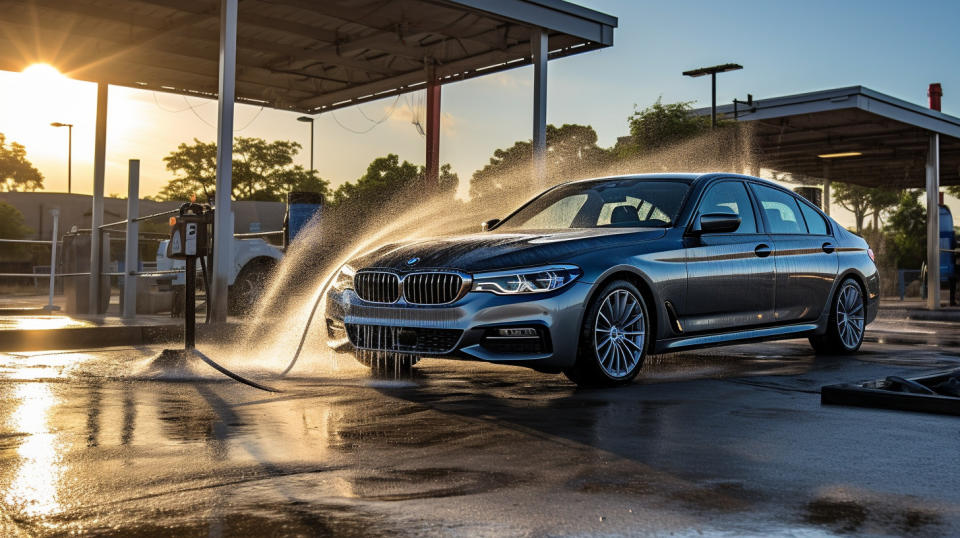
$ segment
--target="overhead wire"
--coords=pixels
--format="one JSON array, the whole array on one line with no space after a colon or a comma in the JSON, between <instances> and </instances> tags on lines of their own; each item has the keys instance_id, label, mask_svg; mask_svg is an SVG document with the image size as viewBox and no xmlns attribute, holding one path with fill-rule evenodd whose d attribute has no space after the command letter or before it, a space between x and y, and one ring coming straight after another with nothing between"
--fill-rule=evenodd
<instances>
[{"instance_id":1,"label":"overhead wire","mask_svg":"<svg viewBox=\"0 0 960 538\"><path fill-rule=\"evenodd\" d=\"M206 102L196 105L190 103L185 96L181 95L186 107L181 109L169 109L162 106L157 98L157 91L152 92L155 104L162 111L170 113L179 113L186 112L187 110L191 111L196 118L206 125L212 128L216 128L216 126L205 119L195 109L208 103ZM233 132L240 132L251 126L259 117L265 108L261 105L254 116L245 124L241 127L233 129Z\"/></svg>"},{"instance_id":2,"label":"overhead wire","mask_svg":"<svg viewBox=\"0 0 960 538\"><path fill-rule=\"evenodd\" d=\"M357 130L342 123L337 117L334 111L330 111L330 115L339 126L344 129L355 134L364 134L368 133L381 124L388 120L393 114L401 96L398 94L395 99L382 118L376 121L370 120L373 123L366 130ZM361 110L361 114L366 116Z\"/></svg>"}]
</instances>

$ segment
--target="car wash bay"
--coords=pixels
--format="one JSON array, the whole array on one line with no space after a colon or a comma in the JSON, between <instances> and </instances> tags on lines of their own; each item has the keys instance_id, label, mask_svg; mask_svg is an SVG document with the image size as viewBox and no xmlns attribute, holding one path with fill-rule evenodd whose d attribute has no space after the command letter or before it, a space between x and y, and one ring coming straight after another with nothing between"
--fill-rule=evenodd
<instances>
[{"instance_id":1,"label":"car wash bay","mask_svg":"<svg viewBox=\"0 0 960 538\"><path fill-rule=\"evenodd\" d=\"M813 181L823 185L823 207L828 216L831 181L837 181L866 187L919 188L926 190L926 207L938 208L940 186L960 185L960 119L940 112L941 84L931 84L928 89L929 107L924 107L860 86L856 86L757 100L748 105L738 103L716 107L718 114L745 124L755 173L762 167L791 174L797 179ZM927 307L932 310L940 308L940 283L941 251L939 211L929 211L927 221L927 264L931 276L927 282ZM703 117L711 113L710 108L702 108L694 111Z\"/></svg>"},{"instance_id":2,"label":"car wash bay","mask_svg":"<svg viewBox=\"0 0 960 538\"><path fill-rule=\"evenodd\" d=\"M388 3L233 0L133 0L107 6L96 0L46 0L11 4L0 11L0 70L21 71L33 63L48 63L73 79L95 82L98 86L91 228L96 232L102 227L109 85L116 85L218 99L216 193L215 236L211 292L212 321L226 320L232 224L231 206L232 148L235 101L313 115L417 90L426 90L426 168L428 185L438 183L442 85L532 64L534 181L541 181L546 147L547 61L611 46L617 18L561 0L513 0L493 2L474 0L395 0ZM90 305L96 309L102 270L101 235L95 232L91 241Z\"/></svg>"}]
</instances>

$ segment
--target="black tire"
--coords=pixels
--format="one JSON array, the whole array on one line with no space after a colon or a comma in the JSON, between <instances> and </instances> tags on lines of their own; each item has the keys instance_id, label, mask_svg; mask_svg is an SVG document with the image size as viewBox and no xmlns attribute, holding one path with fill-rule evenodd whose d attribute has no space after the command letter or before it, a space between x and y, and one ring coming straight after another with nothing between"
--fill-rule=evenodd
<instances>
[{"instance_id":1,"label":"black tire","mask_svg":"<svg viewBox=\"0 0 960 538\"><path fill-rule=\"evenodd\" d=\"M580 387L611 387L629 384L636 376L642 367L647 354L650 331L650 320L649 313L642 294L632 283L622 280L616 280L606 285L592 300L585 314L580 333L576 363L563 373ZM607 300L619 298L631 297L636 304L625 314L621 315L624 327L615 329L618 321L605 319L615 313L607 308ZM608 334L610 341L605 345L597 340L597 334ZM611 330L603 333L604 319ZM637 317L641 315L638 321L631 323L626 323ZM616 337L612 334L614 330L618 331ZM620 353L616 358L609 355ZM607 315L601 314L602 307ZM642 338L641 342L636 342L637 338ZM611 370L623 373L614 374ZM633 334L642 331L639 335ZM624 350L629 352L626 356Z\"/></svg>"},{"instance_id":2,"label":"black tire","mask_svg":"<svg viewBox=\"0 0 960 538\"><path fill-rule=\"evenodd\" d=\"M273 261L262 260L249 263L243 268L228 292L228 306L230 315L243 316L251 313L267 284L275 265Z\"/></svg>"},{"instance_id":3,"label":"black tire","mask_svg":"<svg viewBox=\"0 0 960 538\"><path fill-rule=\"evenodd\" d=\"M828 318L826 334L809 337L809 342L817 354L836 355L852 354L858 351L862 344L865 331L865 322L866 304L862 288L854 278L846 278L841 282L830 302L830 313ZM855 289L857 299L854 305L841 305L841 301L849 302L850 294ZM846 310L850 310L854 313L847 318ZM848 319L847 324L843 323L843 319Z\"/></svg>"},{"instance_id":4,"label":"black tire","mask_svg":"<svg viewBox=\"0 0 960 538\"><path fill-rule=\"evenodd\" d=\"M360 350L356 350L353 355L357 362L371 369L371 374L377 377L388 377L410 373L414 365L419 362L420 357L405 354Z\"/></svg>"}]
</instances>

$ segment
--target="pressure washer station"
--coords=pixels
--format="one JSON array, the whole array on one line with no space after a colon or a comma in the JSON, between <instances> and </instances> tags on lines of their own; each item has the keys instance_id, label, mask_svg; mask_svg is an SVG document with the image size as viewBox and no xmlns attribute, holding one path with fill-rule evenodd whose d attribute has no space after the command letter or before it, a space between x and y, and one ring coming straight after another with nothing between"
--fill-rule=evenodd
<instances>
[{"instance_id":1,"label":"pressure washer station","mask_svg":"<svg viewBox=\"0 0 960 538\"><path fill-rule=\"evenodd\" d=\"M196 281L197 265L200 265L203 274L204 290L210 290L210 283L206 259L212 251L210 238L213 237L214 210L208 205L191 202L183 204L179 210L179 215L170 218L171 233L166 252L168 258L185 260L184 349L165 349L154 359L153 366L178 371L188 371L192 360L198 359L223 374L237 381L261 390L272 392L280 391L245 378L221 366L196 348Z\"/></svg>"}]
</instances>

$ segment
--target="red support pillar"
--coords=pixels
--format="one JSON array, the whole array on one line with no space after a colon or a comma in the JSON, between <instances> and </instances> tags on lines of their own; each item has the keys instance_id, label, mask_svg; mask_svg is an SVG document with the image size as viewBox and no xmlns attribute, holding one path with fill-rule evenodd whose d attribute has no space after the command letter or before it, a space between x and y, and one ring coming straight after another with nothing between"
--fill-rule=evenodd
<instances>
[{"instance_id":1,"label":"red support pillar","mask_svg":"<svg viewBox=\"0 0 960 538\"><path fill-rule=\"evenodd\" d=\"M439 153L440 131L441 97L441 87L430 68L427 87L426 104L426 183L428 189L437 189L439 185Z\"/></svg>"}]
</instances>

